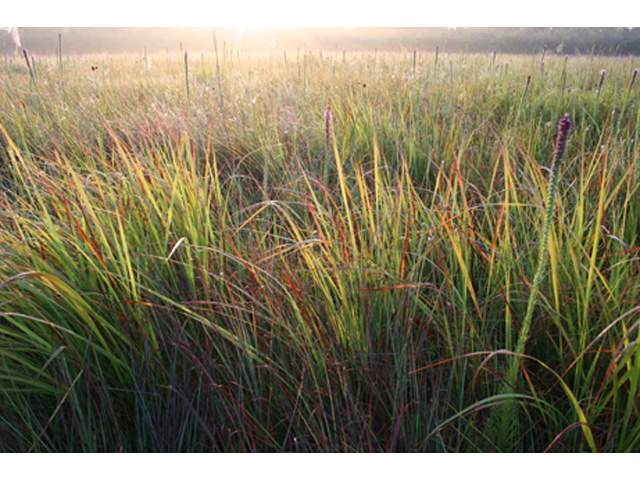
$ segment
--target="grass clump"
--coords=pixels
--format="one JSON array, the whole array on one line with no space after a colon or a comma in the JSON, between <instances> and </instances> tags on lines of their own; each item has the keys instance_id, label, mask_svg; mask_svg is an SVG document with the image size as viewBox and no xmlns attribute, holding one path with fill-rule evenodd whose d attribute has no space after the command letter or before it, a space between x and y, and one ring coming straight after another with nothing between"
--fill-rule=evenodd
<instances>
[{"instance_id":1,"label":"grass clump","mask_svg":"<svg viewBox=\"0 0 640 480\"><path fill-rule=\"evenodd\" d=\"M638 415L638 221L638 111L631 59L546 57L542 74L537 57L510 57L507 69L481 55L410 55L217 53L169 55L38 59L37 84L10 64L1 72L0 241L0 448L4 451L413 451L638 451L640 438ZM562 183L547 175L555 121L566 110L573 120L572 139L566 148Z\"/></svg>"}]
</instances>

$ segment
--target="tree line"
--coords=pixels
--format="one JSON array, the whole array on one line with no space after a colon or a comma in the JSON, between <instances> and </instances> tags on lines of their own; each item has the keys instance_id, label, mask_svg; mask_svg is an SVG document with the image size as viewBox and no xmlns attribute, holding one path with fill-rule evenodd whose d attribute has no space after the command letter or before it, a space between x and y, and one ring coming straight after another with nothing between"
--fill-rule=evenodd
<instances>
[{"instance_id":1,"label":"tree line","mask_svg":"<svg viewBox=\"0 0 640 480\"><path fill-rule=\"evenodd\" d=\"M63 53L70 55L94 53L174 52L182 49L192 51L211 51L215 48L236 51L264 51L306 49L313 50L323 49L329 51L377 50L388 51L409 50L451 52L490 52L528 54L546 51L562 54L640 55L640 28L563 28L533 27L521 28L510 27L492 28L363 28L270 28L245 30L226 28L147 28L115 27L68 28L58 27L19 28L21 46L17 46L9 28L5 27L0 32L0 51L6 54L15 54L22 47L37 55L54 55L58 53L60 34L62 38Z\"/></svg>"}]
</instances>

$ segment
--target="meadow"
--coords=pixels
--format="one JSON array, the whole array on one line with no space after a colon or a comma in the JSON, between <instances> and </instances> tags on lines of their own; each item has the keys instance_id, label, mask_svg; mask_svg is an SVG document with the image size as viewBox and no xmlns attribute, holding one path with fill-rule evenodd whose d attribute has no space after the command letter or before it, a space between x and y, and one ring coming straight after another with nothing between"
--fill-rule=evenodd
<instances>
[{"instance_id":1,"label":"meadow","mask_svg":"<svg viewBox=\"0 0 640 480\"><path fill-rule=\"evenodd\" d=\"M217 48L204 53L26 57L0 61L0 452L640 452L640 164L640 100L637 58L541 54L531 55L309 51L236 52ZM567 113L571 123L563 159L552 167L559 122Z\"/></svg>"}]
</instances>

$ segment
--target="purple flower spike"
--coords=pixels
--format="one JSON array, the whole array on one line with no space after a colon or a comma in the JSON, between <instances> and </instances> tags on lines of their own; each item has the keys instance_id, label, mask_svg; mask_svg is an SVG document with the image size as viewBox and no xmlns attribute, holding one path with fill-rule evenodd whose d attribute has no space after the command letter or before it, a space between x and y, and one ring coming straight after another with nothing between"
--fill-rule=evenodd
<instances>
[{"instance_id":1,"label":"purple flower spike","mask_svg":"<svg viewBox=\"0 0 640 480\"><path fill-rule=\"evenodd\" d=\"M633 74L629 87L630 90L635 82L636 78L638 74L639 69L635 68L637 69L634 69Z\"/></svg>"},{"instance_id":2,"label":"purple flower spike","mask_svg":"<svg viewBox=\"0 0 640 480\"><path fill-rule=\"evenodd\" d=\"M564 117L560 120L559 125L559 132L561 132L565 135L567 135L572 126L572 122L570 120L570 115L569 113L565 113Z\"/></svg>"},{"instance_id":3,"label":"purple flower spike","mask_svg":"<svg viewBox=\"0 0 640 480\"><path fill-rule=\"evenodd\" d=\"M558 136L556 142L552 167L552 170L559 168L562 162L563 157L567 142L569 132L572 126L569 113L566 113L559 123L558 128Z\"/></svg>"},{"instance_id":4,"label":"purple flower spike","mask_svg":"<svg viewBox=\"0 0 640 480\"><path fill-rule=\"evenodd\" d=\"M605 76L606 76L607 72L606 70L602 70L601 73L601 78L599 83L598 90L600 90L603 84Z\"/></svg>"},{"instance_id":5,"label":"purple flower spike","mask_svg":"<svg viewBox=\"0 0 640 480\"><path fill-rule=\"evenodd\" d=\"M28 51L27 49L23 49L22 52L26 62L28 68L31 70L31 68Z\"/></svg>"},{"instance_id":6,"label":"purple flower spike","mask_svg":"<svg viewBox=\"0 0 640 480\"><path fill-rule=\"evenodd\" d=\"M35 81L35 75L29 58L29 54L27 50L28 49L23 49L22 52L25 59L26 64L31 76L32 80Z\"/></svg>"},{"instance_id":7,"label":"purple flower spike","mask_svg":"<svg viewBox=\"0 0 640 480\"><path fill-rule=\"evenodd\" d=\"M325 140L327 145L329 145L330 141L330 131L332 115L332 110L330 105L327 105L324 115L325 117Z\"/></svg>"}]
</instances>

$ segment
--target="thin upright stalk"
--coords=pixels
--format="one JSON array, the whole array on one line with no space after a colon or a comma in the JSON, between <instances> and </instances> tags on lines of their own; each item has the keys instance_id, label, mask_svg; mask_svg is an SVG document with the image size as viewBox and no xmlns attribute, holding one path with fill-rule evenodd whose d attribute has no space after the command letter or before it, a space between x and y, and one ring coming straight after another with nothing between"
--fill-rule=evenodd
<instances>
[{"instance_id":1,"label":"thin upright stalk","mask_svg":"<svg viewBox=\"0 0 640 480\"><path fill-rule=\"evenodd\" d=\"M188 53L184 51L184 64L185 78L185 82L187 101L187 106L189 109L190 105L190 94L189 79L188 58Z\"/></svg>"},{"instance_id":2,"label":"thin upright stalk","mask_svg":"<svg viewBox=\"0 0 640 480\"><path fill-rule=\"evenodd\" d=\"M58 56L59 69L60 77L60 84L62 95L63 101L65 97L64 75L63 74L62 50L62 33L60 33L58 37L59 41Z\"/></svg>"},{"instance_id":3,"label":"thin upright stalk","mask_svg":"<svg viewBox=\"0 0 640 480\"><path fill-rule=\"evenodd\" d=\"M325 160L323 164L323 181L325 185L328 185L329 167L329 163L332 157L331 132L332 115L332 111L331 106L327 105L324 115L325 119Z\"/></svg>"}]
</instances>

